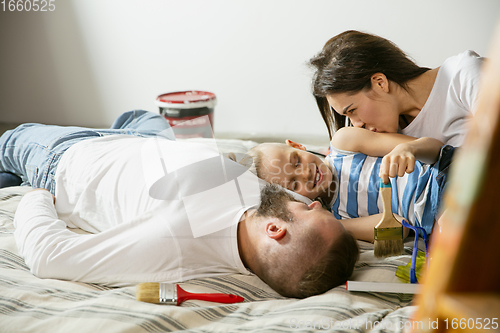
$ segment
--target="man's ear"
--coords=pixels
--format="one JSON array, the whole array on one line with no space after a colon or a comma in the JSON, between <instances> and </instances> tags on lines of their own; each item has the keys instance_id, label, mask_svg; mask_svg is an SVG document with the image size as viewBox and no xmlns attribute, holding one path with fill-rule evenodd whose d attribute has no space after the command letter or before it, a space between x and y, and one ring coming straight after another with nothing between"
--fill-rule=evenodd
<instances>
[{"instance_id":1,"label":"man's ear","mask_svg":"<svg viewBox=\"0 0 500 333\"><path fill-rule=\"evenodd\" d=\"M289 146L293 148L295 148L301 150L306 151L306 147L301 144L295 142L287 139L286 141L285 139L285 143Z\"/></svg>"},{"instance_id":2,"label":"man's ear","mask_svg":"<svg viewBox=\"0 0 500 333\"><path fill-rule=\"evenodd\" d=\"M389 81L386 76L382 73L376 73L371 76L371 84L372 90L377 91L389 92Z\"/></svg>"},{"instance_id":3,"label":"man's ear","mask_svg":"<svg viewBox=\"0 0 500 333\"><path fill-rule=\"evenodd\" d=\"M283 224L279 223L269 222L266 226L266 234L272 239L277 240L281 240L286 234L286 226L283 222Z\"/></svg>"}]
</instances>

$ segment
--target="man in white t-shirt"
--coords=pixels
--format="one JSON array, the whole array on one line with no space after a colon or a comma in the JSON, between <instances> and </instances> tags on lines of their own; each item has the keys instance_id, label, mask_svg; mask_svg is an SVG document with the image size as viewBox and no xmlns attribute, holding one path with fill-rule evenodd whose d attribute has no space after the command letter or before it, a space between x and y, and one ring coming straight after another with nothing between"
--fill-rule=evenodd
<instances>
[{"instance_id":1,"label":"man in white t-shirt","mask_svg":"<svg viewBox=\"0 0 500 333\"><path fill-rule=\"evenodd\" d=\"M249 274L249 269L283 296L304 297L323 292L344 282L351 274L358 252L356 243L336 219L317 202L308 205L294 200L287 194L274 187L265 187L262 194L258 179L242 166L220 156L216 149L201 144L173 141L168 125L161 116L142 111L133 111L120 116L110 130L101 130L28 124L7 132L0 138L0 171L17 175L28 185L48 190L37 190L27 193L20 203L15 218L15 237L21 254L34 274L43 278L54 278L111 285L124 285L145 282L178 282L194 278L235 273ZM67 227L83 229L90 234L76 234Z\"/></svg>"}]
</instances>

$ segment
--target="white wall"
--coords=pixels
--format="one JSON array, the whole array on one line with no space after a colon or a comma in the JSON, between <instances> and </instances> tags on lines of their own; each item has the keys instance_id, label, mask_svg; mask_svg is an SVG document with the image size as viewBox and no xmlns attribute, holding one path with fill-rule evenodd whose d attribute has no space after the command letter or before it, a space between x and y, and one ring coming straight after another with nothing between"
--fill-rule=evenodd
<instances>
[{"instance_id":1,"label":"white wall","mask_svg":"<svg viewBox=\"0 0 500 333\"><path fill-rule=\"evenodd\" d=\"M229 133L286 135L291 137L316 136L327 137L327 132L310 93L311 72L306 63L329 38L347 29L356 29L378 34L392 40L424 66L436 67L447 57L468 49L487 55L490 40L500 12L499 0L302 0L298 1L282 0L144 0L56 0L55 12L0 12L0 122L40 122L66 125L107 126L123 111L139 108L157 112L154 100L159 93L188 89L212 90L218 98L215 114L215 131L219 134Z\"/></svg>"}]
</instances>

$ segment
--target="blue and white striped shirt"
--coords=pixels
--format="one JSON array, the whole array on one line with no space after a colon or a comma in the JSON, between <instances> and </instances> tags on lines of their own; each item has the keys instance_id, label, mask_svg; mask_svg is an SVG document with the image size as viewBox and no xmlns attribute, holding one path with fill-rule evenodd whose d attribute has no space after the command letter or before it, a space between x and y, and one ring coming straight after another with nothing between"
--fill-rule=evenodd
<instances>
[{"instance_id":1,"label":"blue and white striped shirt","mask_svg":"<svg viewBox=\"0 0 500 333\"><path fill-rule=\"evenodd\" d=\"M379 213L383 211L382 199L379 195L379 186L380 182L379 171L382 158L368 156L364 154L344 151L331 147L331 152L326 158L327 162L335 169L339 179L338 195L331 209L337 219L342 219L362 217ZM391 178L392 192L392 212L408 220L411 224L422 227L429 233L431 232L436 214L439 189L436 179L438 172L437 165L432 166L416 161L414 173L406 174L402 177Z\"/></svg>"}]
</instances>

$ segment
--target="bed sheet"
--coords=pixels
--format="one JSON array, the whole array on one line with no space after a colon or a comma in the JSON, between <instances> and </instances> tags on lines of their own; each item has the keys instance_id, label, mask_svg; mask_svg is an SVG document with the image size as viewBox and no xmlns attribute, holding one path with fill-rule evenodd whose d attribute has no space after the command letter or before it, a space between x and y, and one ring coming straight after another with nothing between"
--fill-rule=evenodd
<instances>
[{"instance_id":1,"label":"bed sheet","mask_svg":"<svg viewBox=\"0 0 500 333\"><path fill-rule=\"evenodd\" d=\"M0 188L0 333L29 332L163 332L171 331L216 332L334 331L338 330L359 332L398 331L410 322L414 308L411 304L412 296L405 294L361 293L345 291L345 286L337 287L324 294L301 300L284 298L277 294L255 276L232 275L221 277L191 280L180 284L184 289L193 292L221 292L241 295L246 300L242 303L225 305L201 301L186 301L180 306L157 305L135 301L135 287L113 288L100 285L48 279L40 279L32 275L18 251L13 235L14 228L12 222L17 205L21 198L30 188L24 187ZM406 248L406 255L381 260L373 258L373 245L360 242L361 256L352 279L391 282L397 281L395 274L396 266L408 263L411 247Z\"/></svg>"},{"instance_id":2,"label":"bed sheet","mask_svg":"<svg viewBox=\"0 0 500 333\"><path fill-rule=\"evenodd\" d=\"M320 295L301 300L285 298L276 293L255 276L233 275L192 280L180 284L182 288L190 292L216 292L238 294L246 299L243 303L227 305L194 300L185 302L180 306L157 305L135 301L135 287L113 288L101 285L49 279L40 279L32 275L18 251L13 234L13 219L18 203L29 187L0 188L0 333L37 332L111 332L163 332L176 331L199 332L274 332L319 331L370 332L390 331L401 332L405 325L411 324L411 316L415 309L411 304L412 295L402 294L348 292L343 285ZM398 282L395 272L399 265L404 265L410 260L412 240L408 240L404 255L385 259L378 259L373 256L373 245L359 241L361 254L352 277L356 281ZM226 139L222 140L192 139L203 143L216 144L222 153L234 152L242 154L258 143L254 141Z\"/></svg>"}]
</instances>

